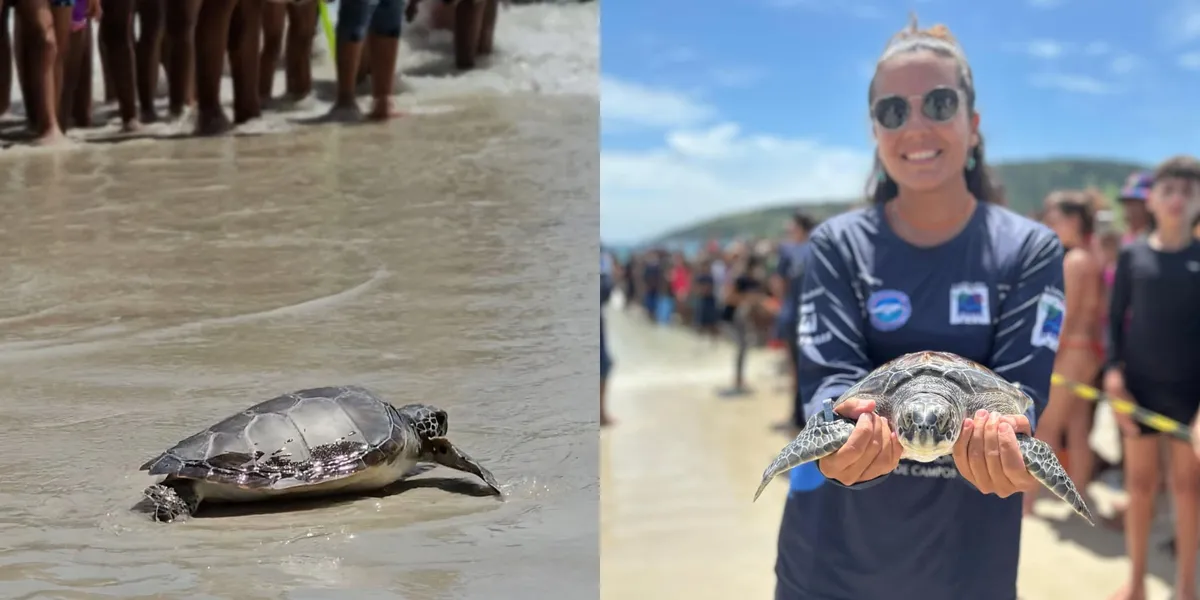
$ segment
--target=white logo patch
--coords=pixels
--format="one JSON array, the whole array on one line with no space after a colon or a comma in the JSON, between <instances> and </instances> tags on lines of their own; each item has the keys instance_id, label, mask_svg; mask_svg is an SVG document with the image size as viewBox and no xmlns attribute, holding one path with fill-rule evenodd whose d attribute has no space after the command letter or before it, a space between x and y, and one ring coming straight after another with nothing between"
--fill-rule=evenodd
<instances>
[{"instance_id":1,"label":"white logo patch","mask_svg":"<svg viewBox=\"0 0 1200 600\"><path fill-rule=\"evenodd\" d=\"M1047 288L1041 295L1038 301L1036 319L1031 334L1031 345L1035 347L1044 347L1057 352L1062 325L1065 317L1065 301L1062 291L1052 288Z\"/></svg>"},{"instance_id":2,"label":"white logo patch","mask_svg":"<svg viewBox=\"0 0 1200 600\"><path fill-rule=\"evenodd\" d=\"M986 283L974 282L960 282L951 286L949 292L949 324L954 325L990 325L992 320L989 300L990 292Z\"/></svg>"},{"instance_id":3,"label":"white logo patch","mask_svg":"<svg viewBox=\"0 0 1200 600\"><path fill-rule=\"evenodd\" d=\"M816 332L818 327L814 304L810 303L803 303L798 308L799 318L798 333L801 335L810 335Z\"/></svg>"},{"instance_id":4,"label":"white logo patch","mask_svg":"<svg viewBox=\"0 0 1200 600\"><path fill-rule=\"evenodd\" d=\"M832 333L828 332L818 334L818 317L815 311L815 306L811 303L802 303L798 309L799 317L799 322L797 330L799 346L819 346L832 340Z\"/></svg>"}]
</instances>

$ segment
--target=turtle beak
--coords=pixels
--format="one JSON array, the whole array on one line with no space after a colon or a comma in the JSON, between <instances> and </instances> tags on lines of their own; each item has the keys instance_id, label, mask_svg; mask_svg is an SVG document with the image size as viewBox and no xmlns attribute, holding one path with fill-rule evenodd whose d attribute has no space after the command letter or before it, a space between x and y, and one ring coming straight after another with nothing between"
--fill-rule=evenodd
<instances>
[{"instance_id":1,"label":"turtle beak","mask_svg":"<svg viewBox=\"0 0 1200 600\"><path fill-rule=\"evenodd\" d=\"M428 439L424 446L423 459L439 464L446 467L475 475L485 482L497 495L503 495L495 478L490 471L483 467L476 461L458 448L446 438L437 437Z\"/></svg>"}]
</instances>

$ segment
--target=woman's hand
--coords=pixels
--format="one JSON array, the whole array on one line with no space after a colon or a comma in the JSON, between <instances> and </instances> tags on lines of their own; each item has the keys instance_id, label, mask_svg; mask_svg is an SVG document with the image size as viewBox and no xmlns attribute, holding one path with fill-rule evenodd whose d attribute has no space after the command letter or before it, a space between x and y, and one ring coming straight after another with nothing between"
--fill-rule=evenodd
<instances>
[{"instance_id":1,"label":"woman's hand","mask_svg":"<svg viewBox=\"0 0 1200 600\"><path fill-rule=\"evenodd\" d=\"M839 416L856 421L855 427L846 443L833 454L821 459L818 463L819 470L827 477L848 486L876 478L891 472L897 467L903 450L886 420L874 414L875 404L874 400L862 400L850 398L833 409Z\"/></svg>"},{"instance_id":2,"label":"woman's hand","mask_svg":"<svg viewBox=\"0 0 1200 600\"><path fill-rule=\"evenodd\" d=\"M87 0L87 6L86 17L92 19L100 19L102 16L102 10L100 0Z\"/></svg>"},{"instance_id":3,"label":"woman's hand","mask_svg":"<svg viewBox=\"0 0 1200 600\"><path fill-rule=\"evenodd\" d=\"M1104 393L1110 398L1120 399L1133 403L1133 399L1126 389L1122 371L1117 368L1111 368L1105 372L1103 380ZM1140 434L1140 430L1131 415L1113 409L1114 418L1123 436L1136 436ZM1111 402L1109 408L1113 408Z\"/></svg>"},{"instance_id":4,"label":"woman's hand","mask_svg":"<svg viewBox=\"0 0 1200 600\"><path fill-rule=\"evenodd\" d=\"M981 492L994 494L1002 498L1007 497L1015 493L1033 490L1040 483L1027 471L1016 437L1017 432L1032 436L1031 424L1024 415L1001 415L980 409L972 419L965 420L962 432L954 447L953 457L960 474Z\"/></svg>"}]
</instances>

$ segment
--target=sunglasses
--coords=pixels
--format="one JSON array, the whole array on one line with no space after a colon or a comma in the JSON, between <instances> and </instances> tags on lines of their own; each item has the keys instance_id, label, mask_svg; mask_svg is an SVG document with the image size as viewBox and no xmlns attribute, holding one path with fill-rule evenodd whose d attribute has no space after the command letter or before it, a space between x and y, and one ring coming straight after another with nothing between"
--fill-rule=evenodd
<instances>
[{"instance_id":1,"label":"sunglasses","mask_svg":"<svg viewBox=\"0 0 1200 600\"><path fill-rule=\"evenodd\" d=\"M931 90L922 96L913 96L921 98L921 113L932 122L943 123L953 119L958 112L960 103L960 91L954 88L939 87ZM908 97L897 95L889 95L877 99L872 106L872 117L883 129L894 130L901 128L911 119L912 107Z\"/></svg>"}]
</instances>

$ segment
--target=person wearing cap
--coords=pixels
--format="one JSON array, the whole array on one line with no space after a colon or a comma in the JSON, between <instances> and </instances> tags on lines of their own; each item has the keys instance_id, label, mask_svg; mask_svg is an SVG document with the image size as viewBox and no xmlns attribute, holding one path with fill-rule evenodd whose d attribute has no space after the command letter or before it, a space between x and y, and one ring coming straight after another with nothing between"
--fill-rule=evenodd
<instances>
[{"instance_id":1,"label":"person wearing cap","mask_svg":"<svg viewBox=\"0 0 1200 600\"><path fill-rule=\"evenodd\" d=\"M1153 229L1153 217L1146 206L1150 190L1153 186L1153 174L1146 171L1138 171L1129 175L1118 196L1125 222L1125 233L1121 236L1119 246L1125 247L1138 241L1147 239ZM1121 529L1127 505L1124 501L1116 501L1113 506L1113 516L1105 520L1105 524L1112 528ZM1115 282L1116 270L1116 258L1115 253L1104 269L1104 280L1110 293Z\"/></svg>"},{"instance_id":2,"label":"person wearing cap","mask_svg":"<svg viewBox=\"0 0 1200 600\"><path fill-rule=\"evenodd\" d=\"M1153 228L1152 218L1146 206L1146 202L1153 183L1152 173L1140 171L1132 174L1128 177L1119 195L1119 201L1122 207L1126 224L1126 232L1122 240L1123 245L1145 238Z\"/></svg>"}]
</instances>

